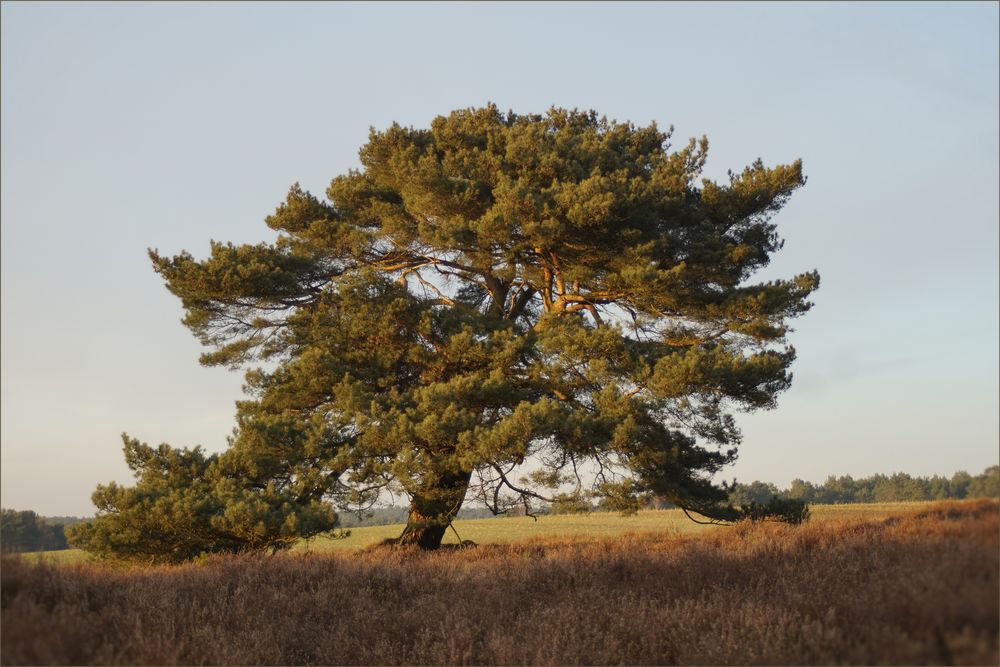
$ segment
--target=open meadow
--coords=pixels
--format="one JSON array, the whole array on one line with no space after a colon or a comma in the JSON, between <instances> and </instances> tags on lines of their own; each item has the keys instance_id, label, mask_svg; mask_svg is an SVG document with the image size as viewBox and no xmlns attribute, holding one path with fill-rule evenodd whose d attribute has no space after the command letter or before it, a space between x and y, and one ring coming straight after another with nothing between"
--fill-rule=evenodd
<instances>
[{"instance_id":1,"label":"open meadow","mask_svg":"<svg viewBox=\"0 0 1000 667\"><path fill-rule=\"evenodd\" d=\"M355 529L348 541L317 540L278 557L217 557L184 566L120 569L82 561L57 563L50 557L4 557L2 572L2 664L807 664L999 664L1000 578L996 500L866 506L815 507L812 521L799 527L771 523L701 527L670 511L642 513L632 518L603 515L458 521L457 533L479 546L431 551L367 546L398 533L399 526Z\"/></svg>"}]
</instances>

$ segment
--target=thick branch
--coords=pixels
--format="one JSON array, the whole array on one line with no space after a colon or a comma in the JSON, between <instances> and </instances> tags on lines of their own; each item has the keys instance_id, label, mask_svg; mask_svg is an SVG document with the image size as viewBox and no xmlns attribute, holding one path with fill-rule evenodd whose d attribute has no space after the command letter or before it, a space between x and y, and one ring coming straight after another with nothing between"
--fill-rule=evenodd
<instances>
[{"instance_id":1,"label":"thick branch","mask_svg":"<svg viewBox=\"0 0 1000 667\"><path fill-rule=\"evenodd\" d=\"M561 268L558 257L553 251L549 253L552 262L556 291L556 293L561 297L565 296L566 292L565 285L563 280Z\"/></svg>"},{"instance_id":2,"label":"thick branch","mask_svg":"<svg viewBox=\"0 0 1000 667\"><path fill-rule=\"evenodd\" d=\"M491 300L489 308L489 312L498 317L502 317L504 308L509 290L510 283L501 280L490 274L485 274L484 278L485 288L490 296Z\"/></svg>"},{"instance_id":3,"label":"thick branch","mask_svg":"<svg viewBox=\"0 0 1000 667\"><path fill-rule=\"evenodd\" d=\"M509 320L516 320L521 316L532 297L536 294L536 290L526 284L512 300L510 308L505 318Z\"/></svg>"}]
</instances>

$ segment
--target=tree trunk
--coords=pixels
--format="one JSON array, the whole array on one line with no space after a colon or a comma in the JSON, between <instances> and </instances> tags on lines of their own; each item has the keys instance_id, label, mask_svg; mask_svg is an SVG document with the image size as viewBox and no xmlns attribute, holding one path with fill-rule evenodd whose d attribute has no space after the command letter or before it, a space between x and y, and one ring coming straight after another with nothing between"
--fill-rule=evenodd
<instances>
[{"instance_id":1,"label":"tree trunk","mask_svg":"<svg viewBox=\"0 0 1000 667\"><path fill-rule=\"evenodd\" d=\"M430 550L437 549L440 545L447 529L451 524L460 509L471 479L471 472L459 472L442 474L437 485L419 494L414 494L411 499L407 524L402 534L394 541L401 545L416 545L423 549Z\"/></svg>"}]
</instances>

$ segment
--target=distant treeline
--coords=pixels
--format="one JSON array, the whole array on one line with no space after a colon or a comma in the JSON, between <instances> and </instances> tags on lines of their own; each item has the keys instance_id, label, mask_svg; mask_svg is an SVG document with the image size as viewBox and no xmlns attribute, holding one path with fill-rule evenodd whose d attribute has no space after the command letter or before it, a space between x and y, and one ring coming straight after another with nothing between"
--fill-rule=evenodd
<instances>
[{"instance_id":1,"label":"distant treeline","mask_svg":"<svg viewBox=\"0 0 1000 667\"><path fill-rule=\"evenodd\" d=\"M795 478L788 489L779 489L774 484L757 481L747 484L737 484L730 497L734 504L762 503L775 495L784 498L801 500L810 504L864 503L1000 497L1000 466L990 466L981 475L973 476L964 471L957 472L950 479L942 476L924 477L913 477L905 473L898 473L888 476L880 474L857 479L847 476L829 476L825 483L817 485Z\"/></svg>"},{"instance_id":2,"label":"distant treeline","mask_svg":"<svg viewBox=\"0 0 1000 667\"><path fill-rule=\"evenodd\" d=\"M0 547L5 551L43 551L69 549L63 526L84 520L73 517L53 517L48 519L38 516L34 511L19 511L3 508L0 512Z\"/></svg>"}]
</instances>

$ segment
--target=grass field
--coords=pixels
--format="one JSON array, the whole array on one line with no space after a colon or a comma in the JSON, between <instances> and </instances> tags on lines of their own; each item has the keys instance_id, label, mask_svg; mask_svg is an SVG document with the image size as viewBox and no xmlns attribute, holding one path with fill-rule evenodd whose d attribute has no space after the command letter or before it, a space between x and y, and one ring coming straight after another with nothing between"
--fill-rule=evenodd
<instances>
[{"instance_id":1,"label":"grass field","mask_svg":"<svg viewBox=\"0 0 1000 667\"><path fill-rule=\"evenodd\" d=\"M996 665L1000 660L1000 505L990 500L823 509L807 525L748 524L726 527L694 527L670 512L648 512L624 521L614 515L549 518L548 524L520 519L468 521L462 537L485 540L479 546L430 552L396 548L359 548L396 529L360 529L355 545L312 543L310 553L217 557L198 564L127 569L13 556L3 557L0 664L285 664L419 665L690 664L804 665L825 664L949 664Z\"/></svg>"},{"instance_id":2,"label":"grass field","mask_svg":"<svg viewBox=\"0 0 1000 667\"><path fill-rule=\"evenodd\" d=\"M506 544L532 538L560 538L574 535L598 537L630 533L661 532L681 534L691 534L721 529L717 526L706 526L692 522L679 510L650 510L623 517L616 513L597 512L585 515L561 515L539 516L537 522L530 517L506 517L455 521L454 530L447 531L444 544L458 544L458 537L481 544ZM330 550L352 550L361 549L399 535L403 529L402 523L382 526L352 528L349 537L335 540L321 535L292 547L295 552L322 552ZM892 513L921 507L930 503L909 502L901 503L826 505L812 505L811 510L813 521L821 522L836 519L868 517L882 517ZM25 558L43 560L53 563L73 563L87 560L87 554L76 549L25 554Z\"/></svg>"}]
</instances>

